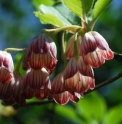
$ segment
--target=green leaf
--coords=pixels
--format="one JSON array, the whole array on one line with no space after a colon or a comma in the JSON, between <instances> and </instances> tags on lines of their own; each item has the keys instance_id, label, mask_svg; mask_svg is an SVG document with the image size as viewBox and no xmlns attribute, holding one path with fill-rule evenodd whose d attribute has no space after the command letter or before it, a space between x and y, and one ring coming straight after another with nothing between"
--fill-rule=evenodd
<instances>
[{"instance_id":1,"label":"green leaf","mask_svg":"<svg viewBox=\"0 0 122 124\"><path fill-rule=\"evenodd\" d=\"M121 115L122 109L122 104L118 105L115 107L109 110L109 111L105 116L104 120L104 124L118 124L122 123L122 113Z\"/></svg>"},{"instance_id":2,"label":"green leaf","mask_svg":"<svg viewBox=\"0 0 122 124\"><path fill-rule=\"evenodd\" d=\"M80 123L84 124L86 124L82 122L84 121L80 118L78 116L73 108L69 106L65 105L66 106L57 105L55 109L55 112L60 115L64 117L64 118L68 118L69 119L72 121L77 123L80 124Z\"/></svg>"},{"instance_id":3,"label":"green leaf","mask_svg":"<svg viewBox=\"0 0 122 124\"><path fill-rule=\"evenodd\" d=\"M97 2L95 4L92 15L92 19L95 23L96 20L100 15L112 1L113 0L97 0Z\"/></svg>"},{"instance_id":4,"label":"green leaf","mask_svg":"<svg viewBox=\"0 0 122 124\"><path fill-rule=\"evenodd\" d=\"M88 14L90 10L91 10L93 6L94 0L83 0L84 4L84 8L87 15Z\"/></svg>"},{"instance_id":5,"label":"green leaf","mask_svg":"<svg viewBox=\"0 0 122 124\"><path fill-rule=\"evenodd\" d=\"M58 18L56 19L59 19L61 23L62 22L65 26L72 25L60 12L53 7L50 6L40 5L40 9L42 13L42 15L45 14L49 14L54 16ZM49 21L49 20L48 19L48 21Z\"/></svg>"},{"instance_id":6,"label":"green leaf","mask_svg":"<svg viewBox=\"0 0 122 124\"><path fill-rule=\"evenodd\" d=\"M48 5L46 6L51 6L55 3L54 0L32 0L32 2L37 9L38 9L41 4Z\"/></svg>"},{"instance_id":7,"label":"green leaf","mask_svg":"<svg viewBox=\"0 0 122 124\"><path fill-rule=\"evenodd\" d=\"M91 93L87 95L82 99L78 102L77 106L76 106L78 110L80 115L84 115L84 116L88 122L95 121L101 121L105 113L106 109L106 105L105 100L96 92L92 92L94 93Z\"/></svg>"},{"instance_id":8,"label":"green leaf","mask_svg":"<svg viewBox=\"0 0 122 124\"><path fill-rule=\"evenodd\" d=\"M60 14L64 16L64 18L66 18L71 24L76 25L80 25L81 21L81 19L69 10L66 6L66 5L61 2L57 4L56 4L53 6ZM62 10L63 10L63 11L62 12ZM64 15L64 13L65 13L65 14Z\"/></svg>"},{"instance_id":9,"label":"green leaf","mask_svg":"<svg viewBox=\"0 0 122 124\"><path fill-rule=\"evenodd\" d=\"M41 23L46 24L50 24L54 25L58 27L61 27L65 25L55 16L51 14L41 14L41 13L37 11L38 12L34 12L35 16L39 18Z\"/></svg>"},{"instance_id":10,"label":"green leaf","mask_svg":"<svg viewBox=\"0 0 122 124\"><path fill-rule=\"evenodd\" d=\"M68 9L72 11L72 12L80 17L84 16L83 15L82 9L82 5L81 0L63 0L65 5L68 7L66 8L70 8Z\"/></svg>"}]
</instances>

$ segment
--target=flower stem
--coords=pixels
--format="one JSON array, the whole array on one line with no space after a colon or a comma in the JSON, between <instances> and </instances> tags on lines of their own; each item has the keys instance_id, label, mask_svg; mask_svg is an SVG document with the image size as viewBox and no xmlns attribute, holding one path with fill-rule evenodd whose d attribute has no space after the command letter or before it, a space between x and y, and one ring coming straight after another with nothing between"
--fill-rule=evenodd
<instances>
[{"instance_id":1,"label":"flower stem","mask_svg":"<svg viewBox=\"0 0 122 124\"><path fill-rule=\"evenodd\" d=\"M63 32L62 37L62 46L63 56L64 64L64 68L65 68L67 63L66 58L66 39L65 35L66 37L66 32Z\"/></svg>"},{"instance_id":2,"label":"flower stem","mask_svg":"<svg viewBox=\"0 0 122 124\"><path fill-rule=\"evenodd\" d=\"M41 32L44 32L45 34L45 32L51 35L55 35L60 32L63 31L67 31L73 33L75 33L78 29L80 33L84 33L84 31L81 26L73 25L69 25L71 26L66 26L54 29L45 29Z\"/></svg>"},{"instance_id":3,"label":"flower stem","mask_svg":"<svg viewBox=\"0 0 122 124\"><path fill-rule=\"evenodd\" d=\"M21 51L25 51L27 49L25 48L7 48L3 51L9 52L7 51L16 51L14 52Z\"/></svg>"},{"instance_id":4,"label":"flower stem","mask_svg":"<svg viewBox=\"0 0 122 124\"><path fill-rule=\"evenodd\" d=\"M76 59L78 59L79 55L78 54L77 41L78 33L75 34L74 45L74 54Z\"/></svg>"},{"instance_id":5,"label":"flower stem","mask_svg":"<svg viewBox=\"0 0 122 124\"><path fill-rule=\"evenodd\" d=\"M21 57L17 64L15 69L14 72L19 72L20 67L23 59L25 55L25 52Z\"/></svg>"}]
</instances>

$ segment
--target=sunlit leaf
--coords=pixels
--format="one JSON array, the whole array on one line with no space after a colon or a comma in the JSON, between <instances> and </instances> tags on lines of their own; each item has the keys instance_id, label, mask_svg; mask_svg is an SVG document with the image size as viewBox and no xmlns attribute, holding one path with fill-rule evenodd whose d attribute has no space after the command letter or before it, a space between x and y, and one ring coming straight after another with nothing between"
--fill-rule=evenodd
<instances>
[{"instance_id":1,"label":"sunlit leaf","mask_svg":"<svg viewBox=\"0 0 122 124\"><path fill-rule=\"evenodd\" d=\"M85 117L87 121L101 121L105 113L106 109L106 105L104 99L96 92L92 92L94 93L91 93L87 95L82 99L78 102L77 107L78 110L80 114L84 116Z\"/></svg>"},{"instance_id":2,"label":"sunlit leaf","mask_svg":"<svg viewBox=\"0 0 122 124\"><path fill-rule=\"evenodd\" d=\"M97 0L97 2L96 2L93 10L92 17L93 21L95 21L106 8L112 1L113 0Z\"/></svg>"},{"instance_id":3,"label":"sunlit leaf","mask_svg":"<svg viewBox=\"0 0 122 124\"><path fill-rule=\"evenodd\" d=\"M43 14L48 14L46 15L50 14L48 15L53 15L54 18L54 16L59 20L61 20L59 21L63 23L61 24L68 26L66 25L71 25L71 24L61 13L52 6L50 6L40 5L40 10L43 16ZM51 20L47 20L50 21L53 19L51 17ZM54 19L55 21L55 18ZM56 19L56 21L57 21L57 20Z\"/></svg>"},{"instance_id":4,"label":"sunlit leaf","mask_svg":"<svg viewBox=\"0 0 122 124\"><path fill-rule=\"evenodd\" d=\"M68 9L72 11L72 12L80 17L84 16L83 15L82 9L82 5L81 0L63 0L65 5L68 7L66 8L70 8Z\"/></svg>"},{"instance_id":5,"label":"sunlit leaf","mask_svg":"<svg viewBox=\"0 0 122 124\"><path fill-rule=\"evenodd\" d=\"M60 2L60 3L54 5L53 7L59 12L60 12L60 14L64 16L71 24L76 25L80 25L81 21L81 19L69 10L66 6L66 5ZM62 10L63 10L63 11L62 12Z\"/></svg>"},{"instance_id":6,"label":"sunlit leaf","mask_svg":"<svg viewBox=\"0 0 122 124\"><path fill-rule=\"evenodd\" d=\"M47 5L48 6L52 6L54 4L54 0L32 0L33 5L38 9L41 4Z\"/></svg>"},{"instance_id":7,"label":"sunlit leaf","mask_svg":"<svg viewBox=\"0 0 122 124\"><path fill-rule=\"evenodd\" d=\"M65 25L55 16L51 14L41 14L41 13L37 11L36 13L35 11L35 16L39 18L42 24L50 24L54 25L58 27L61 27Z\"/></svg>"},{"instance_id":8,"label":"sunlit leaf","mask_svg":"<svg viewBox=\"0 0 122 124\"><path fill-rule=\"evenodd\" d=\"M104 120L104 124L118 124L122 123L122 116L121 111L122 113L122 104L121 104L119 105L118 105L111 109L109 111L105 116Z\"/></svg>"}]
</instances>

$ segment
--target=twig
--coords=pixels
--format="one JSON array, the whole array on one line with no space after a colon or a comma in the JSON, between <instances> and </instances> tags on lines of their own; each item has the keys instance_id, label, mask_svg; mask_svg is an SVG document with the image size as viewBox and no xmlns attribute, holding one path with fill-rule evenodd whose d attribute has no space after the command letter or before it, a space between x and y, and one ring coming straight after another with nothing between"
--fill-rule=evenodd
<instances>
[{"instance_id":1,"label":"twig","mask_svg":"<svg viewBox=\"0 0 122 124\"><path fill-rule=\"evenodd\" d=\"M122 72L119 73L119 74L113 77L112 78L105 81L97 85L96 86L93 90L90 90L84 94L87 94L102 87L111 83L122 77Z\"/></svg>"},{"instance_id":2,"label":"twig","mask_svg":"<svg viewBox=\"0 0 122 124\"><path fill-rule=\"evenodd\" d=\"M120 62L122 62L122 54L116 53L114 51L114 59Z\"/></svg>"}]
</instances>

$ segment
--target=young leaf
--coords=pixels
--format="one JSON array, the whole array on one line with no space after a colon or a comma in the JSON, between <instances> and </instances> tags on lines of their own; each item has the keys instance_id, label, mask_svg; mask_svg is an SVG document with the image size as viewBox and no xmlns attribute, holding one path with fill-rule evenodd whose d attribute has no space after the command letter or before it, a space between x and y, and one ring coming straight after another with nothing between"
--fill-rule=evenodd
<instances>
[{"instance_id":1,"label":"young leaf","mask_svg":"<svg viewBox=\"0 0 122 124\"><path fill-rule=\"evenodd\" d=\"M81 23L81 19L69 10L66 6L66 5L61 2L59 3L54 5L53 7L62 15L72 24L75 25L80 25ZM63 11L62 12L62 10L63 10Z\"/></svg>"},{"instance_id":2,"label":"young leaf","mask_svg":"<svg viewBox=\"0 0 122 124\"><path fill-rule=\"evenodd\" d=\"M97 21L96 20L99 16L106 8L112 1L113 0L97 0L97 2L96 2L93 10L92 17L93 22Z\"/></svg>"},{"instance_id":3,"label":"young leaf","mask_svg":"<svg viewBox=\"0 0 122 124\"><path fill-rule=\"evenodd\" d=\"M50 24L54 25L58 27L61 27L65 25L55 16L51 14L41 14L41 13L37 11L37 12L34 13L36 17L38 17L40 19L41 23L46 24Z\"/></svg>"},{"instance_id":4,"label":"young leaf","mask_svg":"<svg viewBox=\"0 0 122 124\"><path fill-rule=\"evenodd\" d=\"M63 0L65 5L68 7L66 8L69 8L72 12L80 17L84 16L83 15L82 9L82 5L81 0Z\"/></svg>"},{"instance_id":5,"label":"young leaf","mask_svg":"<svg viewBox=\"0 0 122 124\"><path fill-rule=\"evenodd\" d=\"M53 7L51 6L40 5L40 9L42 13L42 15L45 14L53 15L54 16L59 20L61 21L59 22L62 22L65 26L72 25L61 13L60 15L60 12ZM52 19L51 18L51 20L52 20ZM48 21L49 21L49 20L48 19Z\"/></svg>"}]
</instances>

